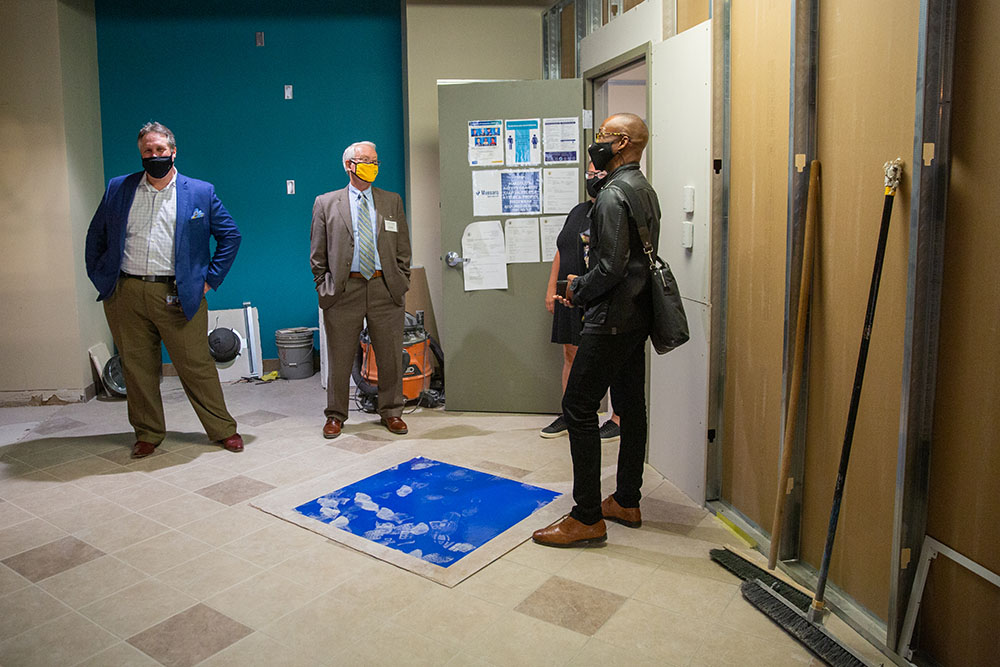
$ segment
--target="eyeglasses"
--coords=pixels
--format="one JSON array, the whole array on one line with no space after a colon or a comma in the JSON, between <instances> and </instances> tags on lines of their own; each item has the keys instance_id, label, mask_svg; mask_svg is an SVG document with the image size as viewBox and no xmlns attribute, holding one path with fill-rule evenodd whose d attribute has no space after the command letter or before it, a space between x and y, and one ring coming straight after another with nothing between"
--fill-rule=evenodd
<instances>
[{"instance_id":1,"label":"eyeglasses","mask_svg":"<svg viewBox=\"0 0 1000 667\"><path fill-rule=\"evenodd\" d=\"M351 159L351 162L355 164L370 164L378 167L380 163L377 159L372 161Z\"/></svg>"},{"instance_id":2,"label":"eyeglasses","mask_svg":"<svg viewBox=\"0 0 1000 667\"><path fill-rule=\"evenodd\" d=\"M613 132L605 131L603 127L598 130L594 138L600 140L603 137L608 137L617 136L622 137L626 139L631 139L626 133L620 132Z\"/></svg>"},{"instance_id":3,"label":"eyeglasses","mask_svg":"<svg viewBox=\"0 0 1000 667\"><path fill-rule=\"evenodd\" d=\"M586 170L586 179L590 180L594 178L602 178L607 175L607 172L603 170Z\"/></svg>"}]
</instances>

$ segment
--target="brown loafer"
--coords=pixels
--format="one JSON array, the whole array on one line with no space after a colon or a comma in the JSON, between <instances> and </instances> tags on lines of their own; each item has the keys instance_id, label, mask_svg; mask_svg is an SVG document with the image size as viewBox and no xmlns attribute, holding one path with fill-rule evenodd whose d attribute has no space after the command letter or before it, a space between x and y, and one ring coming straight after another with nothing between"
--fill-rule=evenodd
<instances>
[{"instance_id":1,"label":"brown loafer","mask_svg":"<svg viewBox=\"0 0 1000 667\"><path fill-rule=\"evenodd\" d=\"M146 457L154 453L155 449L158 445L144 441L138 440L133 445L131 453L131 458L138 459Z\"/></svg>"},{"instance_id":2,"label":"brown loafer","mask_svg":"<svg viewBox=\"0 0 1000 667\"><path fill-rule=\"evenodd\" d=\"M638 507L632 508L625 508L619 505L613 494L602 502L601 508L604 518L632 528L636 528L640 527L642 522L640 509Z\"/></svg>"},{"instance_id":3,"label":"brown loafer","mask_svg":"<svg viewBox=\"0 0 1000 667\"><path fill-rule=\"evenodd\" d=\"M382 417L380 423L386 427L391 433L403 435L408 433L408 429L406 424L400 417Z\"/></svg>"},{"instance_id":4,"label":"brown loafer","mask_svg":"<svg viewBox=\"0 0 1000 667\"><path fill-rule=\"evenodd\" d=\"M338 437L341 434L343 422L335 418L331 417L327 419L322 431L324 438L331 439Z\"/></svg>"},{"instance_id":5,"label":"brown loafer","mask_svg":"<svg viewBox=\"0 0 1000 667\"><path fill-rule=\"evenodd\" d=\"M235 434L223 440L217 442L225 449L232 452L238 453L244 451L244 445L242 437L237 432Z\"/></svg>"},{"instance_id":6,"label":"brown loafer","mask_svg":"<svg viewBox=\"0 0 1000 667\"><path fill-rule=\"evenodd\" d=\"M559 522L534 532L532 538L534 542L542 545L556 547L576 547L605 542L607 538L606 526L603 519L592 525L585 525L571 516L567 516Z\"/></svg>"}]
</instances>

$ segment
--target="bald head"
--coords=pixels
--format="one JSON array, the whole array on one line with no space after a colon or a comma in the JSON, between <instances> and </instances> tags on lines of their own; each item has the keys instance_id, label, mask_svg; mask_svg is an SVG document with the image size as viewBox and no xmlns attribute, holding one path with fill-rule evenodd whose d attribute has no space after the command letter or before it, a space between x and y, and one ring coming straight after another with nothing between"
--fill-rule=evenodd
<instances>
[{"instance_id":1,"label":"bald head","mask_svg":"<svg viewBox=\"0 0 1000 667\"><path fill-rule=\"evenodd\" d=\"M628 139L618 153L623 163L640 162L642 153L648 142L648 130L643 120L637 115L630 113L618 113L610 116L601 124L600 133L609 137L621 140L622 135Z\"/></svg>"}]
</instances>

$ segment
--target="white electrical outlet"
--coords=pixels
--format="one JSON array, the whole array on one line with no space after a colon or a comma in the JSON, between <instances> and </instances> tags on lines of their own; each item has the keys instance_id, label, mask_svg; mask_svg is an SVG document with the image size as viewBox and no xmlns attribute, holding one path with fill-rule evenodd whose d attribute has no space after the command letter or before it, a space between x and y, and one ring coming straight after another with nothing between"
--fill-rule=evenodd
<instances>
[{"instance_id":1,"label":"white electrical outlet","mask_svg":"<svg viewBox=\"0 0 1000 667\"><path fill-rule=\"evenodd\" d=\"M293 99L293 85L284 85L284 99L289 100Z\"/></svg>"},{"instance_id":2,"label":"white electrical outlet","mask_svg":"<svg viewBox=\"0 0 1000 667\"><path fill-rule=\"evenodd\" d=\"M286 180L286 191L288 195L295 195L295 180Z\"/></svg>"}]
</instances>

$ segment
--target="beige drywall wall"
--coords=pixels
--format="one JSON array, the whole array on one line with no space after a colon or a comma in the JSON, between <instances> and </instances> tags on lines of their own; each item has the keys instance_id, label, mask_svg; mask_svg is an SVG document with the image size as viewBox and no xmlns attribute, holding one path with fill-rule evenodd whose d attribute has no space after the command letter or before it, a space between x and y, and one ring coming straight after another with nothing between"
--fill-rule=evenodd
<instances>
[{"instance_id":1,"label":"beige drywall wall","mask_svg":"<svg viewBox=\"0 0 1000 667\"><path fill-rule=\"evenodd\" d=\"M54 393L68 399L81 396L92 381L86 348L98 339L111 341L100 325L99 307L82 299L81 279L86 280L82 265L83 239L89 215L82 209L93 209L102 191L95 31L92 2L45 0L4 0L0 42L4 44L0 90L0 196L5 204L0 210L0 232L4 241L4 261L0 263L0 395L36 394L46 398ZM86 194L97 182L97 200Z\"/></svg>"},{"instance_id":2,"label":"beige drywall wall","mask_svg":"<svg viewBox=\"0 0 1000 667\"><path fill-rule=\"evenodd\" d=\"M408 2L406 8L407 99L409 118L409 179L407 193L414 265L425 265L432 304L437 315L441 315L441 255L448 250L440 247L437 79L538 79L542 77L542 7L533 6L467 5L440 5Z\"/></svg>"}]
</instances>

